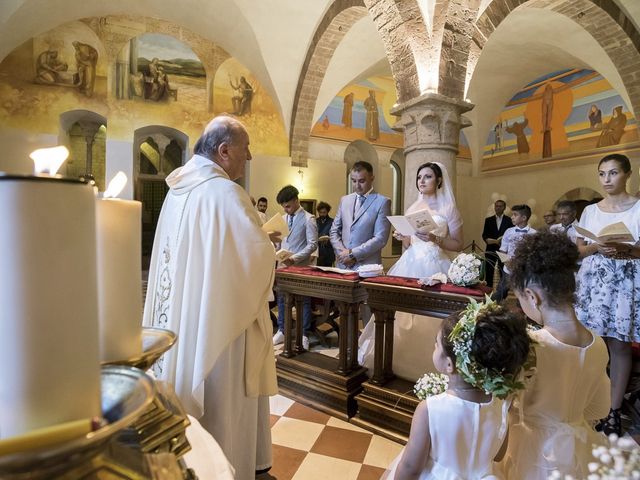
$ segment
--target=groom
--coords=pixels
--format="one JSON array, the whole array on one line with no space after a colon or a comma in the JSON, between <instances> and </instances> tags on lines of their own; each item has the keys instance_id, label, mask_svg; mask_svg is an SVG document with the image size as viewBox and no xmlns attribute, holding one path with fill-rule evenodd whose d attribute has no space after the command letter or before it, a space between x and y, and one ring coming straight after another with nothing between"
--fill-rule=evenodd
<instances>
[{"instance_id":1,"label":"groom","mask_svg":"<svg viewBox=\"0 0 640 480\"><path fill-rule=\"evenodd\" d=\"M373 184L374 178L372 165L364 160L354 163L350 175L353 193L342 197L330 233L330 240L336 254L336 265L340 268L356 269L359 265L372 264L381 264L381 251L388 241L390 230L390 224L386 217L390 215L391 199L373 191Z\"/></svg>"}]
</instances>

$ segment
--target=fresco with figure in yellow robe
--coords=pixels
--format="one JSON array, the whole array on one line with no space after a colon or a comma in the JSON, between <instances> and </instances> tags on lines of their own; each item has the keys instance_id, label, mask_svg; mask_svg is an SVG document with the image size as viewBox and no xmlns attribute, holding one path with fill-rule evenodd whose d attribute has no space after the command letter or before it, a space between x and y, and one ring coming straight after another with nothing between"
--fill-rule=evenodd
<instances>
[{"instance_id":1,"label":"fresco with figure in yellow robe","mask_svg":"<svg viewBox=\"0 0 640 480\"><path fill-rule=\"evenodd\" d=\"M217 69L213 85L213 108L215 113L228 113L233 114L241 120L249 132L253 150L254 144L268 145L270 155L288 156L288 142L283 123L274 102L270 96L247 68L236 59L232 57L223 62Z\"/></svg>"},{"instance_id":2,"label":"fresco with figure in yellow robe","mask_svg":"<svg viewBox=\"0 0 640 480\"><path fill-rule=\"evenodd\" d=\"M568 69L550 73L534 80L525 86L512 97L497 118L487 137L483 154L483 170L489 170L541 162L549 158L560 156L570 158L600 148L621 145L639 140L636 121L619 94L611 86L608 81L595 71L586 69Z\"/></svg>"},{"instance_id":3,"label":"fresco with figure in yellow robe","mask_svg":"<svg viewBox=\"0 0 640 480\"><path fill-rule=\"evenodd\" d=\"M396 118L389 113L397 98L393 77L375 76L349 85L342 89L325 110L312 128L311 136L345 141L364 140L377 145L399 148L403 147L403 135L393 130L391 126L395 124Z\"/></svg>"},{"instance_id":4,"label":"fresco with figure in yellow robe","mask_svg":"<svg viewBox=\"0 0 640 480\"><path fill-rule=\"evenodd\" d=\"M40 134L58 135L60 131L60 114L75 110L85 110L97 113L107 119L107 140L133 141L134 130L151 125L162 125L181 131L190 137L192 146L214 114L225 112L237 115L246 125L252 138L252 152L270 155L288 155L288 143L279 109L268 93L244 66L217 45L190 32L180 37L189 39L189 44L163 32L148 32L147 28L162 28L175 34L182 28L168 22L153 19L111 16L68 22L26 41L3 59L0 68L0 128ZM233 107L233 95L229 80L237 87L242 77L251 84L251 98Z\"/></svg>"}]
</instances>

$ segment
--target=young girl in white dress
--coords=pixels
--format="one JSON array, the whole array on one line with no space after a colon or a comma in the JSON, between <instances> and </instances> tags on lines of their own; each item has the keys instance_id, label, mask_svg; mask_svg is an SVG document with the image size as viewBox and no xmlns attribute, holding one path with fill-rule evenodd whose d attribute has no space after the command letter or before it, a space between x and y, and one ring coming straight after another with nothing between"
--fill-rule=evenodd
<instances>
[{"instance_id":1,"label":"young girl in white dress","mask_svg":"<svg viewBox=\"0 0 640 480\"><path fill-rule=\"evenodd\" d=\"M577 269L578 249L564 234L542 232L533 235L525 236L519 244L510 263L511 284L526 315L544 328L530 334L535 343L536 358L532 376L519 402L519 409L513 409L514 415L505 462L505 472L508 478L528 480L535 479L546 480L554 469L573 478L587 478L589 474L587 465L591 457L592 444L605 440L604 436L595 432L589 423L606 415L610 405L610 386L606 371L608 356L606 347L602 339L583 326L578 320L574 311L575 273Z\"/></svg>"},{"instance_id":2,"label":"young girl in white dress","mask_svg":"<svg viewBox=\"0 0 640 480\"><path fill-rule=\"evenodd\" d=\"M461 251L463 244L462 217L457 209L450 180L446 169L441 163L429 162L417 167L416 186L419 194L417 200L406 210L406 214L428 209L439 227L431 233L418 233L410 237L404 237L395 231L394 236L402 241L405 249L401 257L389 271L388 275L416 278L425 278L437 273L447 273L451 262L445 250L452 251ZM394 347L393 370L396 375L414 381L428 371L433 371L431 360L431 347L425 353L425 343L435 336L440 327L441 321L435 318L428 318L397 311L394 324ZM360 336L359 363L373 371L373 361L375 322L369 322Z\"/></svg>"},{"instance_id":3,"label":"young girl in white dress","mask_svg":"<svg viewBox=\"0 0 640 480\"><path fill-rule=\"evenodd\" d=\"M522 386L520 380L522 367L529 355L530 341L522 318L490 301L486 304L471 304L464 311L446 318L437 336L433 360L437 370L448 375L449 381L446 392L428 398L419 404L413 417L409 440L404 450L392 464L385 478L398 480L413 479L461 480L468 479L499 479L494 466L494 459L499 460L505 447L508 425L509 395Z\"/></svg>"}]
</instances>

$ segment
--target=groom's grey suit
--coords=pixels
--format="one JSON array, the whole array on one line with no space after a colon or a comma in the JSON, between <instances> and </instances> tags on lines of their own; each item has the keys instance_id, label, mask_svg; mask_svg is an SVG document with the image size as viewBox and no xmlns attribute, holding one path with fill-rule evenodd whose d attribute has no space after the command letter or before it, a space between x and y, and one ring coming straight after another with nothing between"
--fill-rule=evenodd
<instances>
[{"instance_id":1,"label":"groom's grey suit","mask_svg":"<svg viewBox=\"0 0 640 480\"><path fill-rule=\"evenodd\" d=\"M374 192L367 195L363 205L356 211L357 194L353 193L342 197L330 233L331 243L337 256L341 250L350 250L357 263L351 267L347 267L336 259L336 267L356 269L359 265L370 264L381 264L381 250L388 241L390 230L390 223L386 217L390 215L391 202L389 198Z\"/></svg>"}]
</instances>

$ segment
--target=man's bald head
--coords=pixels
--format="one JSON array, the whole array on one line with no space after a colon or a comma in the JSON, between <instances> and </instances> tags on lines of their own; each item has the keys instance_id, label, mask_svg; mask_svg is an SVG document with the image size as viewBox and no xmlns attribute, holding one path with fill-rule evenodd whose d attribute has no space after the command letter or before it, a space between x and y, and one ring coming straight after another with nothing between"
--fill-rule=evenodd
<instances>
[{"instance_id":1,"label":"man's bald head","mask_svg":"<svg viewBox=\"0 0 640 480\"><path fill-rule=\"evenodd\" d=\"M251 155L249 149L249 136L243 124L234 118L227 115L221 115L210 121L194 147L194 153L206 157L221 166L233 181L244 175L245 162L251 160Z\"/></svg>"},{"instance_id":2,"label":"man's bald head","mask_svg":"<svg viewBox=\"0 0 640 480\"><path fill-rule=\"evenodd\" d=\"M194 153L215 161L215 155L222 143L231 144L237 139L238 135L242 132L247 132L242 123L230 116L223 114L212 119L207 125L203 133L194 146Z\"/></svg>"}]
</instances>

